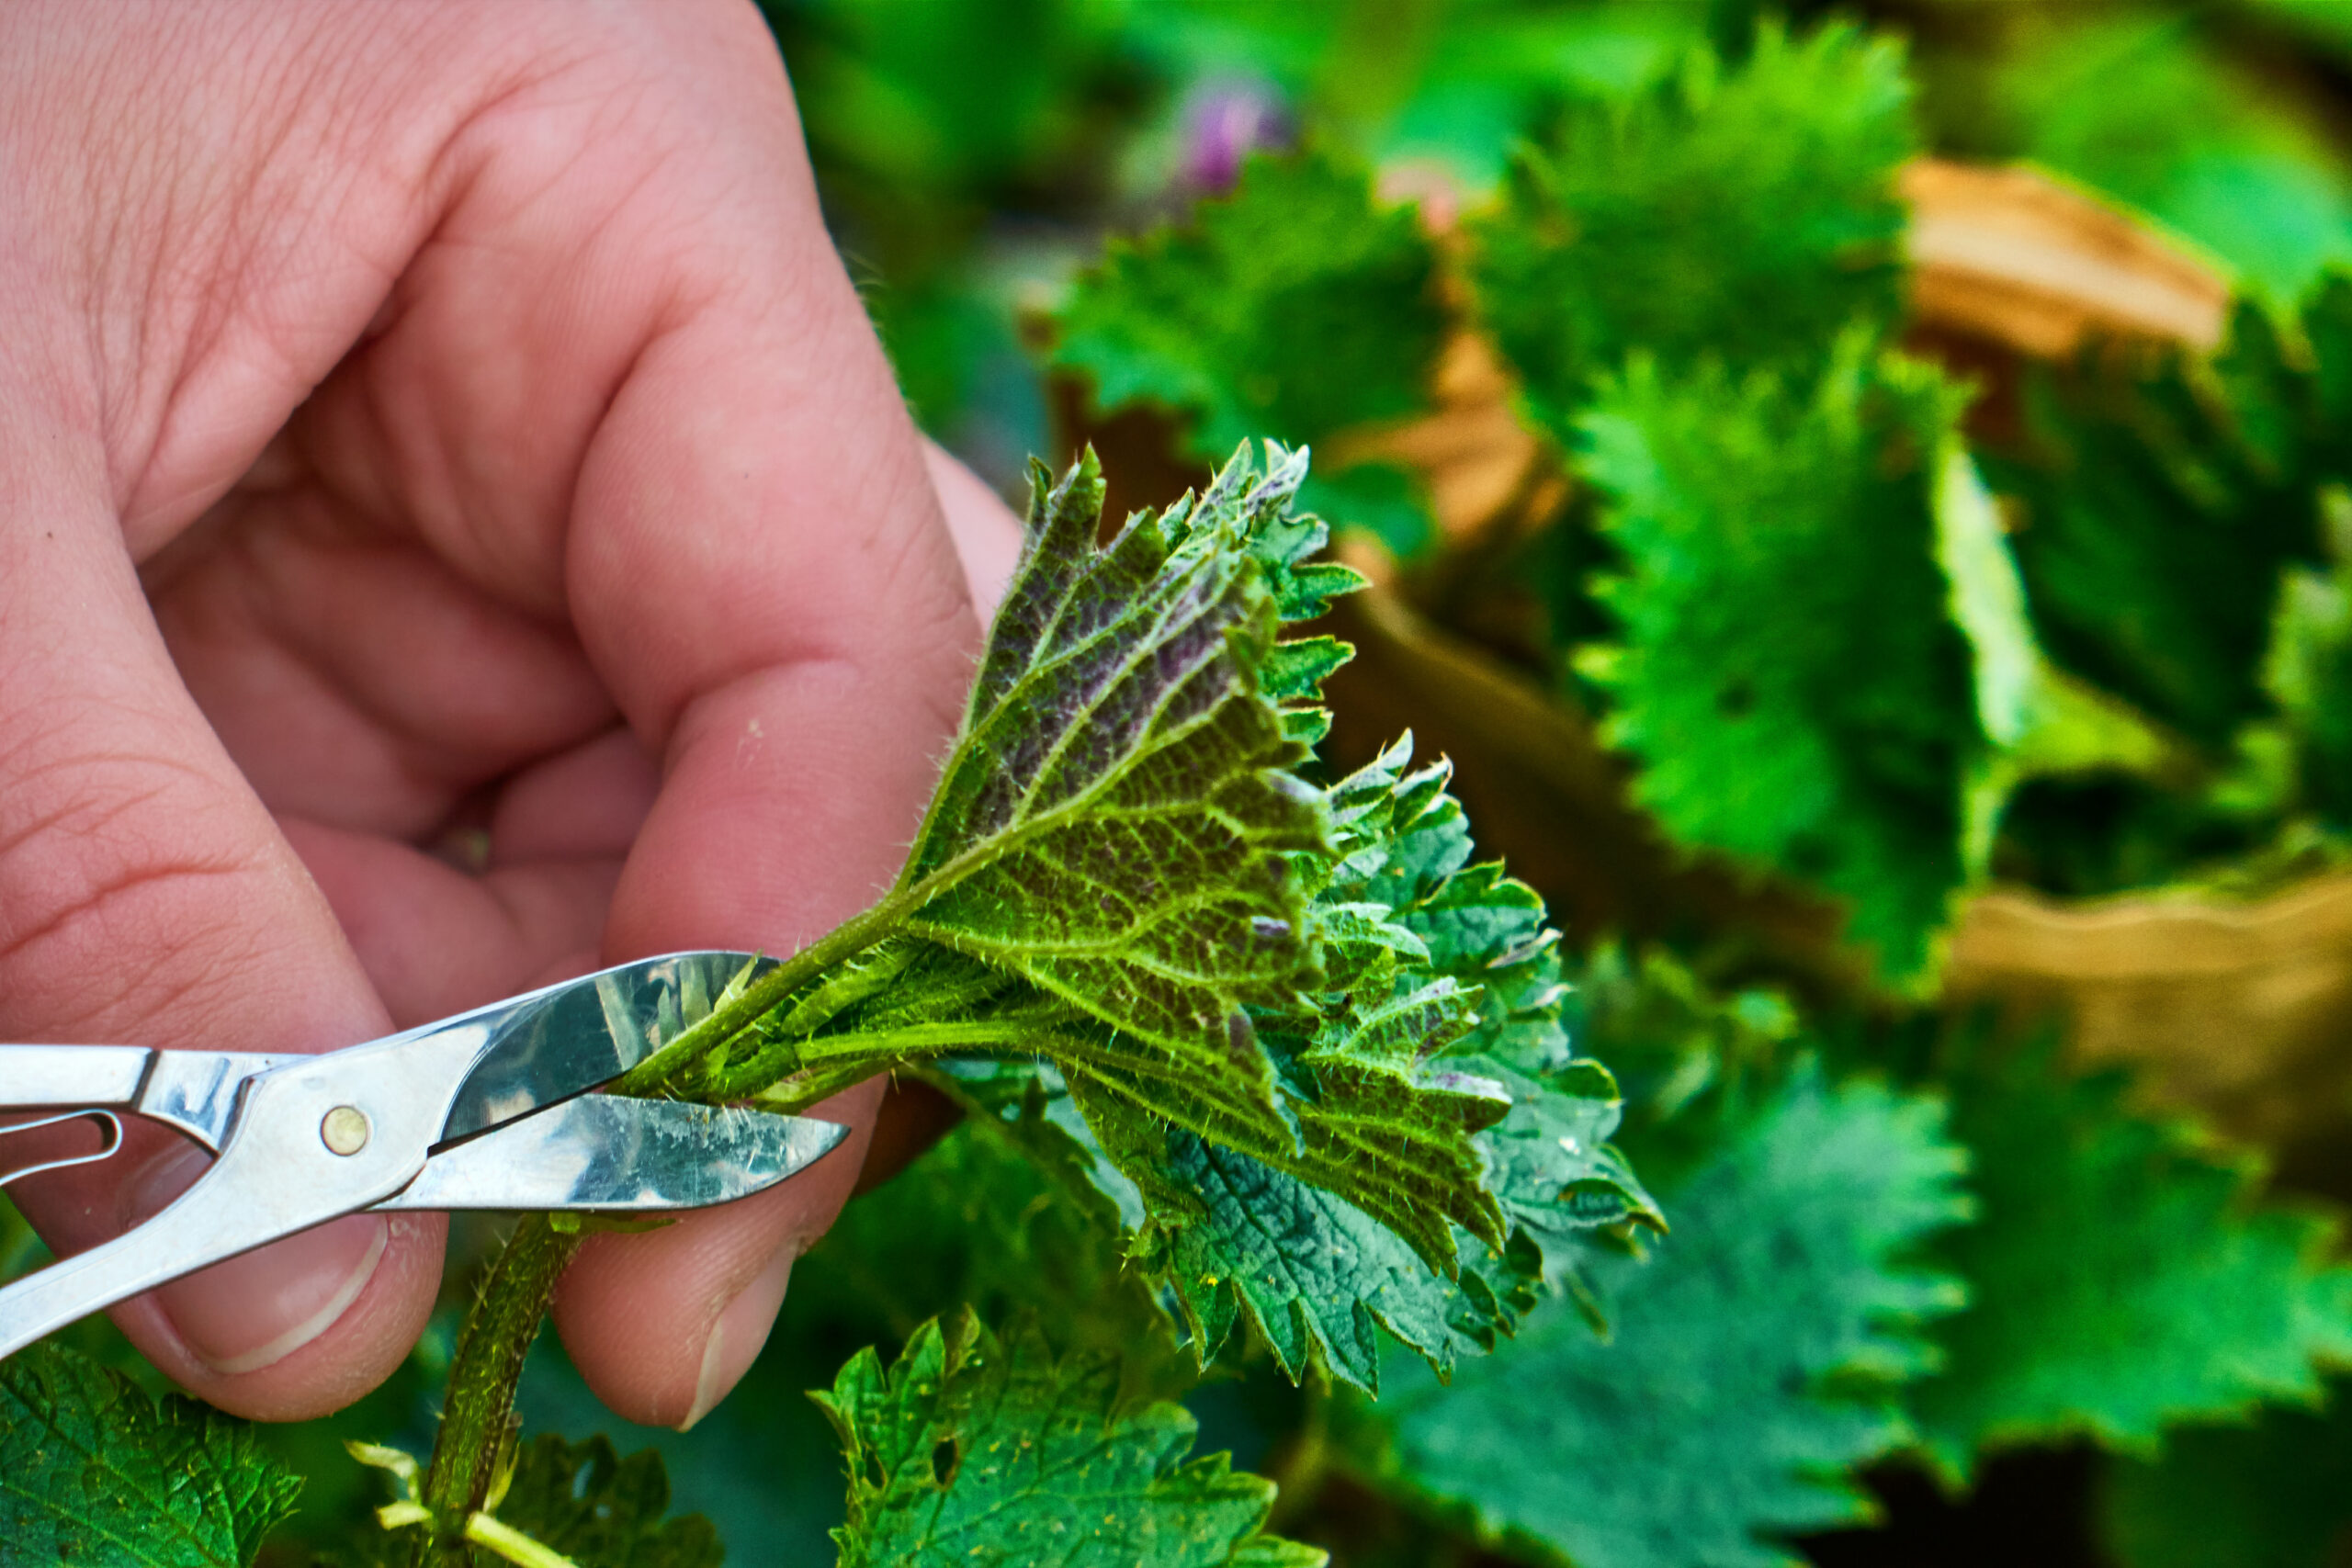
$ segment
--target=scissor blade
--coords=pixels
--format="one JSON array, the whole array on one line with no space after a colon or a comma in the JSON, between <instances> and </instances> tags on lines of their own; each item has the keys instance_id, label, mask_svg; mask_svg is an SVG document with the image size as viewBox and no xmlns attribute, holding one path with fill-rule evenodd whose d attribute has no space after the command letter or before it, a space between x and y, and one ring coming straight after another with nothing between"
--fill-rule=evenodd
<instances>
[{"instance_id":1,"label":"scissor blade","mask_svg":"<svg viewBox=\"0 0 2352 1568\"><path fill-rule=\"evenodd\" d=\"M701 1207L751 1195L806 1168L838 1145L848 1132L842 1125L804 1118L664 1101L587 1095L434 1154L411 1186L375 1209L560 1211L649 1213Z\"/></svg>"},{"instance_id":2,"label":"scissor blade","mask_svg":"<svg viewBox=\"0 0 2352 1568\"><path fill-rule=\"evenodd\" d=\"M572 980L434 1027L487 1027L491 1040L458 1095L442 1133L443 1141L461 1138L584 1092L620 1076L709 1009L712 1002L745 966L765 962L743 953L695 952L644 960Z\"/></svg>"}]
</instances>

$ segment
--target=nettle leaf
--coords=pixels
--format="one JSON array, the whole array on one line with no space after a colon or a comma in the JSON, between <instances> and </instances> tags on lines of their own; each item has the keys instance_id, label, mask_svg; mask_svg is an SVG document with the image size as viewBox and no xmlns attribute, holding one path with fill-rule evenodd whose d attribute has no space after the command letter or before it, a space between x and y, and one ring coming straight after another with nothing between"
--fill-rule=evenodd
<instances>
[{"instance_id":1,"label":"nettle leaf","mask_svg":"<svg viewBox=\"0 0 2352 1568\"><path fill-rule=\"evenodd\" d=\"M836 1531L842 1568L886 1564L913 1568L1022 1568L1043 1562L1072 1568L1199 1568L1244 1563L1255 1568L1313 1568L1328 1560L1321 1551L1261 1535L1275 1490L1268 1481L1231 1472L1226 1455L1188 1460L1197 1425L1180 1406L1159 1403L1121 1411L1117 1365L1105 1358L1056 1359L1034 1324L1016 1325L1001 1341L967 1313L949 1327L926 1323L888 1369L870 1348L845 1366L830 1392L812 1395L841 1432L849 1472L848 1523Z\"/></svg>"},{"instance_id":2,"label":"nettle leaf","mask_svg":"<svg viewBox=\"0 0 2352 1568\"><path fill-rule=\"evenodd\" d=\"M1351 1405L1345 1439L1357 1461L1385 1484L1542 1559L1603 1568L1767 1565L1795 1561L1773 1539L1861 1519L1869 1507L1849 1472L1907 1439L1895 1390L1931 1360L1922 1325L1959 1303L1956 1282L1911 1263L1928 1236L1966 1217L1962 1155L1944 1139L1939 1106L1862 1082L1833 1087L1805 1072L1756 1108L1665 1198L1676 1227L1646 1261L1621 1255L1590 1261L1588 1285L1615 1331L1605 1342L1576 1314L1555 1303L1488 1359L1462 1365L1451 1388L1400 1378L1377 1404Z\"/></svg>"},{"instance_id":3,"label":"nettle leaf","mask_svg":"<svg viewBox=\"0 0 2352 1568\"><path fill-rule=\"evenodd\" d=\"M1203 1213L1156 1222L1137 1242L1137 1258L1172 1280L1201 1345L1213 1349L1244 1309L1293 1377L1318 1361L1345 1382L1377 1390L1379 1323L1447 1376L1459 1355L1483 1353L1515 1327L1544 1276L1544 1254L1577 1233L1657 1213L1609 1141L1621 1110L1614 1085L1597 1065L1572 1057L1559 1015L1566 993L1541 899L1492 864L1472 865L1467 825L1441 765L1408 773L1409 747L1403 743L1331 790L1340 852L1325 870L1317 906L1345 933L1331 943L1366 971L1400 970L1386 984L1360 986L1376 1002L1356 1034L1377 1039L1390 1018L1411 1016L1417 1038L1443 1040L1433 1064L1508 1091L1510 1111L1474 1140L1512 1240L1499 1249L1457 1229L1451 1278L1436 1277L1352 1206L1238 1156L1172 1141L1158 1174L1200 1203Z\"/></svg>"},{"instance_id":4,"label":"nettle leaf","mask_svg":"<svg viewBox=\"0 0 2352 1568\"><path fill-rule=\"evenodd\" d=\"M1589 103L1570 109L1515 168L1501 211L1476 226L1473 276L1482 314L1521 378L1537 420L1566 440L1597 378L1618 370L1638 350L1679 371L1708 359L1739 368L1817 361L1823 346L1857 318L1891 323L1900 311L1902 210L1894 185L1896 167L1917 150L1899 46L1835 25L1793 41L1777 26L1764 25L1744 63L1724 69L1710 51L1694 51L1678 73L1632 103Z\"/></svg>"},{"instance_id":5,"label":"nettle leaf","mask_svg":"<svg viewBox=\"0 0 2352 1568\"><path fill-rule=\"evenodd\" d=\"M2324 565L2321 485L2352 477L2352 280L2335 277L2315 295L2292 336L2253 303L2240 305L2222 352L2206 363L2179 351L2092 357L2068 373L2041 372L2028 384L2026 450L1987 465L1994 488L2015 496L2023 509L2014 543L2035 621L2053 659L2206 746L2224 747L2239 727L2269 712L2260 677L2282 568Z\"/></svg>"},{"instance_id":6,"label":"nettle leaf","mask_svg":"<svg viewBox=\"0 0 2352 1568\"><path fill-rule=\"evenodd\" d=\"M1100 552L1089 548L1102 505L1102 482L1091 468L1052 491L989 638L966 722L903 877L921 896L900 929L1023 978L1153 1053L1148 1068L1180 1077L1203 1052L1229 1056L1233 1020L1243 1002L1279 1005L1311 963L1300 900L1279 853L1318 847L1326 831L1314 790L1281 771L1305 759L1259 683L1274 649L1279 614L1256 560L1242 545L1249 512L1277 509L1295 490L1305 466L1295 459L1258 488L1244 468L1199 506L1134 523ZM1147 1069L1139 1051L1121 1065Z\"/></svg>"},{"instance_id":7,"label":"nettle leaf","mask_svg":"<svg viewBox=\"0 0 2352 1568\"><path fill-rule=\"evenodd\" d=\"M1504 1115L1475 1134L1469 1148L1509 1238L1498 1246L1456 1224L1435 1258L1411 1243L1412 1232L1334 1191L1182 1131L1062 1125L1085 1149L1066 1163L1127 1215L1135 1260L1149 1278L1171 1285L1197 1354L1205 1362L1245 1315L1295 1380L1318 1365L1341 1381L1377 1389L1380 1326L1420 1352L1442 1373L1512 1331L1544 1280L1547 1258L1581 1234L1630 1220L1656 1223L1656 1210L1609 1141L1620 1111L1614 1085L1598 1065L1574 1057L1559 1019L1566 993L1541 899L1490 863L1473 865L1466 819L1444 788L1443 764L1408 772L1409 746L1402 744L1329 791L1336 844L1314 864L1309 925L1325 935L1331 979L1347 985L1317 1016L1254 1012L1253 1032L1283 1059L1374 1076L1392 1055L1435 1081L1460 1080L1472 1105L1487 1106L1498 1088L1510 1097ZM1102 1173L1113 1164L1136 1173L1125 1196ZM975 1084L966 1077L951 1087L968 1101Z\"/></svg>"},{"instance_id":8,"label":"nettle leaf","mask_svg":"<svg viewBox=\"0 0 2352 1568\"><path fill-rule=\"evenodd\" d=\"M1293 445L1322 444L1340 433L1421 412L1447 322L1436 287L1436 251L1410 209L1379 203L1368 171L1316 153L1250 159L1230 196L1201 203L1186 223L1110 243L1102 263L1080 278L1059 315L1054 364L1090 377L1097 404L1106 412L1145 403L1183 417L1192 453L1213 461L1261 433ZM1395 467L1368 463L1309 482L1308 504L1345 522L1369 526L1407 552L1429 536L1420 482Z\"/></svg>"},{"instance_id":9,"label":"nettle leaf","mask_svg":"<svg viewBox=\"0 0 2352 1568\"><path fill-rule=\"evenodd\" d=\"M2236 773L2214 793L2218 800L2248 815L2265 816L2296 810L2312 813L2332 827L2352 826L2352 496L2333 485L2322 497L2329 565L2324 571L2291 566L2281 573L2262 671L2262 688L2275 707L2276 717L2249 723L2234 738Z\"/></svg>"},{"instance_id":10,"label":"nettle leaf","mask_svg":"<svg viewBox=\"0 0 2352 1568\"><path fill-rule=\"evenodd\" d=\"M1475 1001L1476 1013L1438 1058L1446 1068L1498 1082L1510 1096L1510 1112L1478 1137L1491 1184L1510 1223L1549 1245L1569 1235L1631 1219L1655 1220L1657 1211L1609 1142L1622 1111L1616 1084L1600 1064L1574 1055L1562 1015L1568 993L1543 901L1531 887L1507 876L1498 862L1476 863L1467 818L1445 787L1452 770L1442 762L1408 773L1409 739L1332 790L1342 850L1323 898L1382 911L1385 930L1401 932L1426 952L1427 969Z\"/></svg>"},{"instance_id":11,"label":"nettle leaf","mask_svg":"<svg viewBox=\"0 0 2352 1568\"><path fill-rule=\"evenodd\" d=\"M1648 1201L1606 1141L1616 1110L1606 1073L1569 1059L1556 1021L1561 991L1539 900L1492 867L1470 867L1467 831L1437 769L1406 775L1404 750L1328 792L1290 773L1321 728L1318 682L1349 651L1330 637L1278 638L1361 580L1317 558L1328 530L1292 510L1306 460L1272 446L1263 477L1238 457L1204 492L1094 544L1102 486L1091 459L1050 491L1041 478L1027 551L998 616L966 725L900 885L868 915L718 1004L629 1086L796 1107L869 1073L953 1054L989 1053L1017 1065L995 1087L943 1069L940 1085L968 1101L1051 1077L1035 1115L1015 1110L1030 1148L1112 1196L1141 1254L1173 1276L1204 1357L1234 1319L1238 1279L1274 1292L1246 1302L1294 1371L1364 1337L1360 1310L1389 1316L1443 1362L1456 1320L1476 1345L1510 1322L1532 1249L1513 1230L1571 1232L1648 1213ZM1298 1246L1352 1248L1358 1295L1314 1303L1317 1324L1292 1328L1293 1287L1329 1268L1217 1226L1238 1184L1323 1216ZM1417 1269L1434 1296L1408 1304L1386 1284ZM1370 1378L1367 1355L1348 1353L1340 1375Z\"/></svg>"},{"instance_id":12,"label":"nettle leaf","mask_svg":"<svg viewBox=\"0 0 2352 1568\"><path fill-rule=\"evenodd\" d=\"M1200 1206L1182 1223L1155 1224L1136 1244L1137 1266L1173 1284L1194 1344L1204 1362L1224 1343L1245 1311L1286 1374L1295 1381L1318 1365L1340 1381L1377 1392L1381 1325L1449 1375L1458 1357L1488 1352L1534 1302L1542 1257L1524 1244L1494 1254L1465 1232L1458 1234L1453 1276L1439 1273L1396 1233L1343 1200L1234 1152L1181 1136L1171 1140L1159 1174Z\"/></svg>"},{"instance_id":13,"label":"nettle leaf","mask_svg":"<svg viewBox=\"0 0 2352 1568\"><path fill-rule=\"evenodd\" d=\"M1602 521L1625 564L1593 588L1623 629L1615 645L1582 649L1577 665L1612 701L1604 735L1642 761L1633 792L1681 841L1763 862L1850 901L1849 932L1895 978L1918 975L1966 870L1962 852L1970 773L1988 746L1978 710L1970 643L1951 616L1951 590L1939 562L1935 491L1939 464L1966 397L1931 367L1872 354L1865 336L1849 333L1819 377L1800 383L1760 373L1736 383L1716 368L1679 375L1644 360L1602 387L1581 426L1590 445L1584 470L1613 500Z\"/></svg>"},{"instance_id":14,"label":"nettle leaf","mask_svg":"<svg viewBox=\"0 0 2352 1568\"><path fill-rule=\"evenodd\" d=\"M1953 1131L1968 1145L1983 1223L1946 1238L1939 1259L1969 1281L1971 1307L1939 1330L1947 1365L1914 1391L1913 1406L1930 1456L1950 1475L1965 1478L1984 1449L2084 1432L2112 1447L2149 1449L2171 1422L2240 1415L2270 1399L2311 1403L2321 1392L2313 1363L2352 1359L2352 1270L2328 1261L2337 1227L2314 1213L2253 1202L2254 1168L2199 1142L2181 1125L2151 1122L2122 1108L2115 1078L2055 1082L2039 1056L1954 1075Z\"/></svg>"},{"instance_id":15,"label":"nettle leaf","mask_svg":"<svg viewBox=\"0 0 2352 1568\"><path fill-rule=\"evenodd\" d=\"M254 1561L267 1532L292 1514L301 1480L262 1451L248 1425L174 1394L153 1399L126 1378L55 1345L41 1342L0 1362L0 1557L9 1562L88 1564L124 1568L243 1568Z\"/></svg>"},{"instance_id":16,"label":"nettle leaf","mask_svg":"<svg viewBox=\"0 0 2352 1568\"><path fill-rule=\"evenodd\" d=\"M671 1492L661 1457L650 1449L621 1459L608 1439L600 1435L576 1445L552 1435L539 1435L523 1446L505 1495L495 1509L498 1520L575 1562L602 1568L718 1568L726 1554L710 1522L697 1515L666 1517Z\"/></svg>"}]
</instances>

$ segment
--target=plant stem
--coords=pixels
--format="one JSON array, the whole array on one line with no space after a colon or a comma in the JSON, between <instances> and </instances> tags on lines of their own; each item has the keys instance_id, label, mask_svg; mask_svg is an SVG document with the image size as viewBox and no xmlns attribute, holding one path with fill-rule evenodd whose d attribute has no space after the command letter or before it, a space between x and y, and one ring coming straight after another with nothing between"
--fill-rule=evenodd
<instances>
[{"instance_id":1,"label":"plant stem","mask_svg":"<svg viewBox=\"0 0 2352 1568\"><path fill-rule=\"evenodd\" d=\"M679 1076L709 1050L777 1008L811 979L872 946L901 919L904 892L896 892L817 942L783 961L733 999L665 1043L606 1088L608 1092L650 1098L677 1090Z\"/></svg>"},{"instance_id":2,"label":"plant stem","mask_svg":"<svg viewBox=\"0 0 2352 1568\"><path fill-rule=\"evenodd\" d=\"M465 1538L521 1568L577 1568L571 1560L503 1524L486 1513L476 1513L468 1520Z\"/></svg>"},{"instance_id":3,"label":"plant stem","mask_svg":"<svg viewBox=\"0 0 2352 1568\"><path fill-rule=\"evenodd\" d=\"M470 1556L466 1533L486 1506L512 1459L516 1425L512 1409L524 1362L563 1269L577 1251L581 1237L556 1231L544 1215L526 1215L492 1265L458 1337L442 1419L421 1494L433 1519L413 1560L417 1568L465 1568ZM613 1092L651 1097L683 1090L683 1079L710 1050L752 1026L835 965L845 964L888 934L927 891L901 887L825 938L786 960L607 1087ZM862 1043L866 1050L942 1049L980 1031L918 1026L887 1032ZM1006 1043L1020 1032L1006 1030Z\"/></svg>"},{"instance_id":4,"label":"plant stem","mask_svg":"<svg viewBox=\"0 0 2352 1568\"><path fill-rule=\"evenodd\" d=\"M463 1568L470 1557L462 1535L473 1515L485 1507L504 1464L511 1462L514 1428L513 1404L524 1363L561 1271L578 1248L580 1237L558 1233L543 1215L526 1215L495 1260L458 1336L441 1422L423 1488L424 1501L433 1515L433 1526L413 1559L416 1568Z\"/></svg>"},{"instance_id":5,"label":"plant stem","mask_svg":"<svg viewBox=\"0 0 2352 1568\"><path fill-rule=\"evenodd\" d=\"M413 1561L418 1568L465 1568L470 1554L466 1533L490 1499L511 1459L516 1432L513 1406L524 1363L561 1273L580 1247L581 1236L558 1232L542 1214L526 1215L493 1263L460 1331L451 1367L443 1415L422 1493L433 1520ZM665 1045L610 1088L622 1092L660 1094L707 1049L778 1005L811 977L871 944L898 914L888 900L779 965L736 999Z\"/></svg>"}]
</instances>

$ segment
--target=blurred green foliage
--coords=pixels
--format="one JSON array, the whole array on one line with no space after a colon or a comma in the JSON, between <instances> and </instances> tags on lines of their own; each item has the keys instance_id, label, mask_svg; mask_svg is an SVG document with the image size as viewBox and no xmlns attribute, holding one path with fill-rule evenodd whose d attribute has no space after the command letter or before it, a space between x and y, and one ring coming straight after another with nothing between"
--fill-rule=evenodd
<instances>
[{"instance_id":1,"label":"blurred green foliage","mask_svg":"<svg viewBox=\"0 0 2352 1568\"><path fill-rule=\"evenodd\" d=\"M2330 1388L2324 1406L2275 1405L2236 1424L2186 1427L2170 1436L2160 1457L2127 1459L2114 1466L2103 1493L2101 1511L2118 1557L2132 1568L2202 1568L2225 1562L2245 1568L2303 1568L2342 1561L2352 1536L2344 1503L2345 1476L2352 1470L2352 1403L2339 1383Z\"/></svg>"},{"instance_id":2,"label":"blurred green foliage","mask_svg":"<svg viewBox=\"0 0 2352 1568\"><path fill-rule=\"evenodd\" d=\"M1908 1432L1894 1391L1932 1358L1921 1326L1961 1304L1959 1282L1918 1266L1923 1241L1970 1211L1959 1179L1965 1157L1941 1137L1939 1107L1860 1081L1832 1089L1805 1070L1717 1124L1708 1158L1668 1189L1678 1231L1653 1259L1619 1258L1597 1267L1590 1289L1613 1332L1603 1341L1572 1314L1553 1310L1492 1359L1464 1365L1450 1387L1407 1368L1376 1405L1351 1401L1349 1427L1357 1462L1440 1513L1463 1518L1480 1537L1531 1544L1541 1557L1652 1568L1693 1562L1770 1568L1783 1553L1758 1535L1823 1529L1867 1517L1870 1506L1849 1478L1858 1465L1902 1446Z\"/></svg>"},{"instance_id":3,"label":"blurred green foliage","mask_svg":"<svg viewBox=\"0 0 2352 1568\"><path fill-rule=\"evenodd\" d=\"M1317 156L1277 160L1252 153L1248 175L1229 200L1204 202L1187 229L1157 231L1130 244L1114 242L1102 262L1079 280L1060 313L1052 363L1086 378L1105 405L1150 405L1183 421L1185 452L1201 462L1216 462L1251 437L1270 434L1295 446L1324 443L1346 431L1420 412L1446 324L1437 296L1434 248L1409 210L1375 207L1368 171ZM1431 540L1410 477L1389 464L1327 465L1310 476L1300 504L1374 531L1404 554L1425 550Z\"/></svg>"},{"instance_id":4,"label":"blurred green foliage","mask_svg":"<svg viewBox=\"0 0 2352 1568\"><path fill-rule=\"evenodd\" d=\"M1255 418L1342 452L1415 410L1410 385L1357 365L1415 366L1424 418L1455 418L1426 361L1428 304L1500 351L1512 408L1572 489L1532 529L1469 540L1397 523L1392 500L1325 491L1324 510L1404 558L1398 595L1552 690L1565 725L1611 750L1678 862L1831 898L1878 980L1828 998L1808 970L1793 1010L1758 981L1739 910L1648 928L1686 959L1592 957L1588 1047L1629 1074L1628 1136L1668 1175L1724 1157L1727 1106L1769 1104L1805 1047L1859 1106L1858 1072L1949 1100L1981 1215L1945 1231L1935 1255L1975 1304L1944 1320L1935 1354L1876 1364L1895 1425L1827 1468L1912 1442L1960 1486L1991 1451L2080 1430L2143 1455L2170 1424L2311 1395L2352 1320L2327 1257L2335 1221L2258 1202L2240 1151L2207 1150L2111 1087L2076 1086L2051 1051L1987 1046L1928 1010L1956 911L1995 874L2057 897L2167 887L2275 887L2338 863L2343 713L2352 709L2336 409L2345 375L2333 265L2352 259L2352 173L2338 138L2351 34L2330 6L1889 3L1851 17L1738 4L1295 7L1255 39L1242 8L1155 7L1218 64L1159 96L1163 118L1101 217L1122 239L1062 293L1040 287L1031 324L1079 404L1076 427L1148 407L1180 433ZM1746 1367L1770 1351L1684 1318L1626 1326L1600 1348L1558 1307L1537 1307L1518 1342L1349 1428L1377 1435L1323 1461L1312 1421L1292 1472L1312 1486L1334 1468L1520 1556L1585 1562L1773 1561L1772 1536L1842 1517L1774 1503L1770 1463L1746 1493L1694 1452L1605 1480L1606 1463L1730 1430L1775 1453L1760 1407L1716 1419L1661 1390L1713 1353ZM2221 354L2105 347L2040 368L1964 357L1939 371L1912 356L1896 170L1917 152L2031 163L2125 207L2225 270L2239 299ZM1587 1314L1635 1314L1679 1266L1724 1269L1732 1240L1705 1202L1645 1267L1608 1258L1554 1284ZM1260 141L1313 154L1201 172L1167 152L1193 91L1260 94ZM1384 285L1370 239L1417 209L1436 244L1438 287ZM1791 1197L1753 1222L1797 1226L1789 1257L1834 1232L1831 1211ZM1329 167L1374 170L1354 197L1317 209L1291 193ZM1590 825L1536 797L1515 832L1576 841ZM1363 62L1348 22L1384 28L1385 58ZM1695 1475L1721 1513L1671 1501Z\"/></svg>"},{"instance_id":5,"label":"blurred green foliage","mask_svg":"<svg viewBox=\"0 0 2352 1568\"><path fill-rule=\"evenodd\" d=\"M1703 50L1688 53L1663 80L1621 100L1572 101L1559 109L1516 161L1496 211L1473 229L1478 314L1521 378L1532 414L1555 433L1571 429L1595 387L1637 352L1679 373L1710 363L1736 372L1810 363L1825 343L1859 320L1884 330L1900 311L1902 208L1885 176L1917 148L1900 51L1838 26L1792 40L1779 25L1766 25L1736 68Z\"/></svg>"},{"instance_id":6,"label":"blurred green foliage","mask_svg":"<svg viewBox=\"0 0 2352 1568\"><path fill-rule=\"evenodd\" d=\"M1777 864L1854 903L1851 934L1898 976L1917 972L1962 878L1963 795L1973 756L1983 748L1966 639L1948 615L1935 504L1940 457L1965 397L1928 365L1872 356L1868 336L1846 334L1826 366L1783 378L1760 370L1736 384L1716 362L1676 378L1644 353L1597 389L1578 428L1582 471L1610 501L1601 525L1625 565L1592 581L1592 592L1622 630L1612 641L1579 649L1579 671L1611 700L1604 738L1643 761L1634 794L1681 840Z\"/></svg>"}]
</instances>

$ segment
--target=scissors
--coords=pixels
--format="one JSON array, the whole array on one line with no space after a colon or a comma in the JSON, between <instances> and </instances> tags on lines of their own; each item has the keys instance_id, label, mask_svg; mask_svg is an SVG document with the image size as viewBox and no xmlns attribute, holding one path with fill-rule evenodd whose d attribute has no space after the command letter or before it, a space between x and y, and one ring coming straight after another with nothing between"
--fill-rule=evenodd
<instances>
[{"instance_id":1,"label":"scissors","mask_svg":"<svg viewBox=\"0 0 2352 1568\"><path fill-rule=\"evenodd\" d=\"M84 1316L187 1273L354 1212L499 1210L652 1215L748 1197L804 1168L839 1145L847 1128L807 1118L588 1093L617 1077L773 962L743 953L695 951L627 964L349 1048L311 1055L77 1045L0 1044L0 1111L59 1111L0 1130L1 1134L87 1118L108 1135L99 1152L47 1161L0 1179L107 1158L122 1144L121 1111L169 1125L219 1156L175 1201L130 1231L0 1288L0 1359Z\"/></svg>"}]
</instances>

